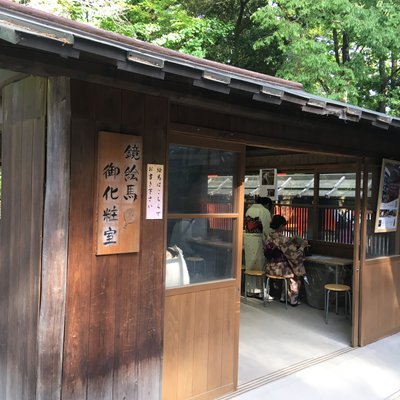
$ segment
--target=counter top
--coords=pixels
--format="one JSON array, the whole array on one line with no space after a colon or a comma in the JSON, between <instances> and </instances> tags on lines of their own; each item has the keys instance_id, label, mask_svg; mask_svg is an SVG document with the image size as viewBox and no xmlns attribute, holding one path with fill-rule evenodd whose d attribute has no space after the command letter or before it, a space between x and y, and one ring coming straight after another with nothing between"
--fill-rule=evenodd
<instances>
[{"instance_id":1,"label":"counter top","mask_svg":"<svg viewBox=\"0 0 400 400\"><path fill-rule=\"evenodd\" d=\"M354 264L352 259L344 258L329 256L315 254L310 256L305 257L305 261L317 263L334 266L343 266L350 265Z\"/></svg>"}]
</instances>

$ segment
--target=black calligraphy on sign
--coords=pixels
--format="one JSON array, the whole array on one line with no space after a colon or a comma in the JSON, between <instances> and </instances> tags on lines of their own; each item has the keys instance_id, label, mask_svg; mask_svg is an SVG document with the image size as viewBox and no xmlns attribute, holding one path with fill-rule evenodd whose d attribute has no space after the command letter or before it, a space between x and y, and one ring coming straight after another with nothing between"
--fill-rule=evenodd
<instances>
[{"instance_id":1,"label":"black calligraphy on sign","mask_svg":"<svg viewBox=\"0 0 400 400\"><path fill-rule=\"evenodd\" d=\"M106 246L113 244L116 244L117 242L116 238L117 232L116 230L111 228L112 227L108 227L108 229L107 229L103 232L104 240L103 244Z\"/></svg>"},{"instance_id":2,"label":"black calligraphy on sign","mask_svg":"<svg viewBox=\"0 0 400 400\"><path fill-rule=\"evenodd\" d=\"M126 185L126 194L123 196L125 200L129 200L136 201L137 199L137 195L135 185Z\"/></svg>"},{"instance_id":3,"label":"black calligraphy on sign","mask_svg":"<svg viewBox=\"0 0 400 400\"><path fill-rule=\"evenodd\" d=\"M141 158L140 154L140 150L138 146L135 144L129 144L126 148L124 152L125 158L130 159L138 160Z\"/></svg>"},{"instance_id":4,"label":"black calligraphy on sign","mask_svg":"<svg viewBox=\"0 0 400 400\"><path fill-rule=\"evenodd\" d=\"M103 170L103 174L106 179L110 177L112 177L115 179L120 173L120 169L117 165L116 167L111 161L111 163L105 166Z\"/></svg>"},{"instance_id":5,"label":"black calligraphy on sign","mask_svg":"<svg viewBox=\"0 0 400 400\"><path fill-rule=\"evenodd\" d=\"M147 169L147 187L146 216L147 219L162 219L163 215L163 165L155 164L148 164Z\"/></svg>"},{"instance_id":6,"label":"black calligraphy on sign","mask_svg":"<svg viewBox=\"0 0 400 400\"><path fill-rule=\"evenodd\" d=\"M130 166L127 167L124 172L125 181L138 181L138 178L139 172L135 163L134 165Z\"/></svg>"},{"instance_id":7,"label":"black calligraphy on sign","mask_svg":"<svg viewBox=\"0 0 400 400\"><path fill-rule=\"evenodd\" d=\"M117 194L119 189L111 186L107 186L104 191L103 195L103 199L104 197L106 201L107 200L110 198L112 200L117 200L119 196Z\"/></svg>"},{"instance_id":8,"label":"black calligraphy on sign","mask_svg":"<svg viewBox=\"0 0 400 400\"><path fill-rule=\"evenodd\" d=\"M98 144L98 229L97 254L109 254L139 251L140 215L140 199L142 156L142 137L106 132L100 132Z\"/></svg>"},{"instance_id":9,"label":"black calligraphy on sign","mask_svg":"<svg viewBox=\"0 0 400 400\"><path fill-rule=\"evenodd\" d=\"M103 212L103 218L105 222L117 221L118 219L118 210L115 204L114 204L112 208L106 208Z\"/></svg>"}]
</instances>

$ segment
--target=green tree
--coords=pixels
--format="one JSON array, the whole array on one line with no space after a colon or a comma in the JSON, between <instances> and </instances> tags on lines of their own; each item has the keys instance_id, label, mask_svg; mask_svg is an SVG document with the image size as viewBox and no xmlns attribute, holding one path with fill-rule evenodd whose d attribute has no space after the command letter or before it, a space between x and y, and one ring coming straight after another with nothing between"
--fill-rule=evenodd
<instances>
[{"instance_id":1,"label":"green tree","mask_svg":"<svg viewBox=\"0 0 400 400\"><path fill-rule=\"evenodd\" d=\"M400 1L394 0L185 0L19 0L24 3L64 16L96 25L106 29L186 53L303 83L306 90L317 95L352 103L364 107L400 115L400 92L399 75L400 71L398 29L400 25Z\"/></svg>"},{"instance_id":2,"label":"green tree","mask_svg":"<svg viewBox=\"0 0 400 400\"><path fill-rule=\"evenodd\" d=\"M173 49L200 57L205 57L214 58L216 57L210 57L209 52L218 47L219 43L223 43L232 28L229 22L213 17L195 16L190 14L178 0L143 0L139 1L131 0L127 0L123 11L118 18L112 17L107 17L102 19L100 26L106 29L118 32L125 35L160 45L164 47Z\"/></svg>"},{"instance_id":3,"label":"green tree","mask_svg":"<svg viewBox=\"0 0 400 400\"><path fill-rule=\"evenodd\" d=\"M125 0L19 0L18 2L29 6L35 8L68 18L96 25L98 25L103 18L116 16L121 12L125 5Z\"/></svg>"},{"instance_id":4,"label":"green tree","mask_svg":"<svg viewBox=\"0 0 400 400\"><path fill-rule=\"evenodd\" d=\"M253 23L273 33L260 38L254 43L255 48L272 45L281 51L283 61L276 71L276 75L302 82L307 90L313 93L381 111L400 115L399 102L398 69L399 53L398 29L400 14L400 4L395 1L322 0L317 2L310 0L281 0L269 4L253 14Z\"/></svg>"},{"instance_id":5,"label":"green tree","mask_svg":"<svg viewBox=\"0 0 400 400\"><path fill-rule=\"evenodd\" d=\"M279 62L279 54L274 47L265 47L254 48L254 44L265 32L252 22L252 14L265 4L265 0L182 0L181 3L190 14L198 18L217 18L225 22L231 28L226 31L226 35L221 43L217 43L215 47L207 51L212 59L244 68L269 73L274 73Z\"/></svg>"}]
</instances>

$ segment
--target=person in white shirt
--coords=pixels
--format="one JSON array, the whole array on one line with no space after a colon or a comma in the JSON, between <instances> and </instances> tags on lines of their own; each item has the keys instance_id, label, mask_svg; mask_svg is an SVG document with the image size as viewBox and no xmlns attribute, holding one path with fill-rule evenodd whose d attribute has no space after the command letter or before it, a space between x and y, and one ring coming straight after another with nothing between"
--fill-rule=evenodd
<instances>
[{"instance_id":1,"label":"person in white shirt","mask_svg":"<svg viewBox=\"0 0 400 400\"><path fill-rule=\"evenodd\" d=\"M264 271L265 267L264 244L271 231L270 224L271 220L272 200L267 197L258 197L255 204L254 204L246 211L245 218L244 246L245 264L246 271L253 270ZM255 286L260 286L260 284L256 285L255 279L253 279L250 285L250 292L256 293L261 291Z\"/></svg>"}]
</instances>

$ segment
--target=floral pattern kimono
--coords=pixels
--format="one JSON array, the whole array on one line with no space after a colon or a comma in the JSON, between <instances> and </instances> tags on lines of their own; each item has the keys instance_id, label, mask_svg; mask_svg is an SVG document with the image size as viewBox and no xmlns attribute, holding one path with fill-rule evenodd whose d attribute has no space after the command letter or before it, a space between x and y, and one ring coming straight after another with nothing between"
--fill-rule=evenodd
<instances>
[{"instance_id":1,"label":"floral pattern kimono","mask_svg":"<svg viewBox=\"0 0 400 400\"><path fill-rule=\"evenodd\" d=\"M300 248L296 238L290 238L285 236L280 232L273 231L268 237L264 247L264 252L266 259L266 273L273 275L283 275L288 276L289 285L288 286L288 300L291 305L295 305L298 304L298 297L301 283L298 277L305 275L304 260L304 251ZM282 286L281 300L284 300L284 286Z\"/></svg>"}]
</instances>

